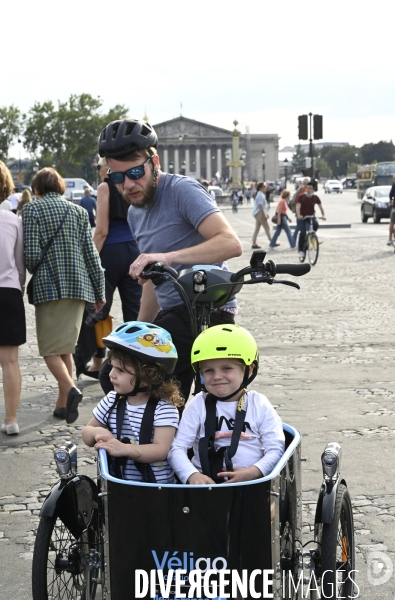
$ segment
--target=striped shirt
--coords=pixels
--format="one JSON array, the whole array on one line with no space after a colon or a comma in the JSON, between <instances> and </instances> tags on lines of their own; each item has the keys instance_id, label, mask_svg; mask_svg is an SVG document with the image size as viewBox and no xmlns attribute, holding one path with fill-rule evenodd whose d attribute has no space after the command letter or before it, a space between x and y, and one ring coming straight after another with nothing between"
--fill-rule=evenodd
<instances>
[{"instance_id":1,"label":"striped shirt","mask_svg":"<svg viewBox=\"0 0 395 600\"><path fill-rule=\"evenodd\" d=\"M105 281L99 255L93 242L88 214L82 207L72 204L59 194L51 192L40 198L26 204L22 212L25 258L26 266L29 272L33 272L40 259L43 250L48 242L59 226L67 208L71 207L55 239L48 250L34 277L34 304L66 298L82 300L92 303L105 300Z\"/></svg>"},{"instance_id":2,"label":"striped shirt","mask_svg":"<svg viewBox=\"0 0 395 600\"><path fill-rule=\"evenodd\" d=\"M127 401L124 420L122 427L121 436L130 438L132 443L138 444L142 418L147 405L132 406ZM116 397L115 391L112 391L100 401L93 411L93 415L102 425L108 429L115 435L117 430L116 423L116 408L112 410ZM154 427L171 426L177 429L179 420L178 411L175 407L165 400L160 399L155 410L153 428L151 442L152 444L154 433ZM158 483L174 483L174 473L167 460L151 463L152 470ZM133 459L127 459L123 474L125 480L132 480L141 481L141 473L136 467Z\"/></svg>"}]
</instances>

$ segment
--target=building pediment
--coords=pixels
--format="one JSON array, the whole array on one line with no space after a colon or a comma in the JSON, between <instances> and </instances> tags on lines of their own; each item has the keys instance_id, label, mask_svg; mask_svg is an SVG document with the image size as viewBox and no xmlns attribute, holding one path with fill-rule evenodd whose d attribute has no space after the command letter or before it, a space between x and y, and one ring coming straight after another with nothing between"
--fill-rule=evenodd
<instances>
[{"instance_id":1,"label":"building pediment","mask_svg":"<svg viewBox=\"0 0 395 600\"><path fill-rule=\"evenodd\" d=\"M217 127L201 122L181 116L174 119L153 125L159 139L159 144L163 143L167 140L173 139L177 140L181 136L187 138L187 137L205 140L210 139L214 141L216 139L221 140L231 138L232 132L228 130Z\"/></svg>"}]
</instances>

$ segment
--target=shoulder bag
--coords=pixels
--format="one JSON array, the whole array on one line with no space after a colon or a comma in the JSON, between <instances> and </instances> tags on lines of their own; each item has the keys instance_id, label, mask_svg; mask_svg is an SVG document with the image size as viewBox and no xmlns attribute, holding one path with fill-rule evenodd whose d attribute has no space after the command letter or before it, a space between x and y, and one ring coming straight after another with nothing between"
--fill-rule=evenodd
<instances>
[{"instance_id":1,"label":"shoulder bag","mask_svg":"<svg viewBox=\"0 0 395 600\"><path fill-rule=\"evenodd\" d=\"M26 291L29 304L34 304L34 276L43 260L48 250L52 244L60 230L62 226L71 207L70 203L66 210L58 227L55 232L47 243L43 250L40 258L34 269L30 280L27 286Z\"/></svg>"}]
</instances>

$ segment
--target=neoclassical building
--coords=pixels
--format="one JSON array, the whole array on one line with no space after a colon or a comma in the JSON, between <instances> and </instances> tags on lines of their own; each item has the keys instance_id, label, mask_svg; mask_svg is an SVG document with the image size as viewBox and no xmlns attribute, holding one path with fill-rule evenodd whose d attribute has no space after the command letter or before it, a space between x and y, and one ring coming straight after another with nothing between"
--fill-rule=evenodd
<instances>
[{"instance_id":1,"label":"neoclassical building","mask_svg":"<svg viewBox=\"0 0 395 600\"><path fill-rule=\"evenodd\" d=\"M186 174L197 179L211 179L218 176L223 179L230 176L226 158L226 154L232 147L232 130L227 130L181 116L177 118L153 125L158 135L159 141L158 151L162 168L165 172ZM279 175L278 153L279 143L279 138L277 134L252 134L248 133L240 133L240 152L245 154L243 176L244 180L257 181L262 179L271 180L278 179ZM263 159L262 155L263 150L266 155Z\"/></svg>"}]
</instances>

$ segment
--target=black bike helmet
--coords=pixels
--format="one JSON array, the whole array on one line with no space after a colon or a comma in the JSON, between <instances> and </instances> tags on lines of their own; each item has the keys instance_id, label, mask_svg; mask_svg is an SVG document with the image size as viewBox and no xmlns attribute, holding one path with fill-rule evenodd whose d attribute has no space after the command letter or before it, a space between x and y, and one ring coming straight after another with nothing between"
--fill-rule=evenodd
<instances>
[{"instance_id":1,"label":"black bike helmet","mask_svg":"<svg viewBox=\"0 0 395 600\"><path fill-rule=\"evenodd\" d=\"M117 120L110 123L104 128L99 137L99 155L102 157L114 158L119 157L137 150L152 147L157 147L158 143L157 134L150 124L145 121L123 119L125 120Z\"/></svg>"}]
</instances>

